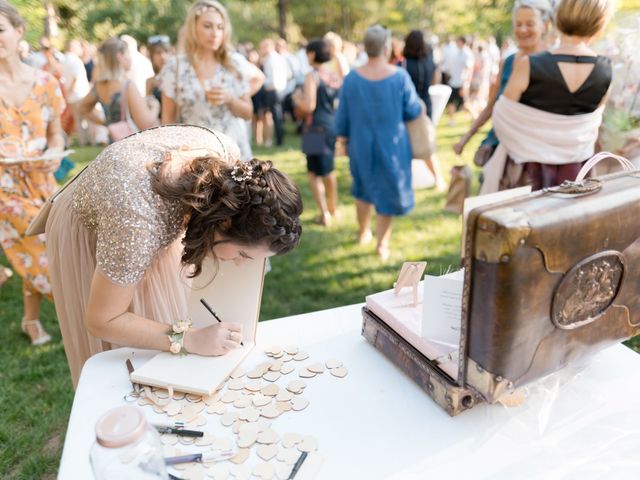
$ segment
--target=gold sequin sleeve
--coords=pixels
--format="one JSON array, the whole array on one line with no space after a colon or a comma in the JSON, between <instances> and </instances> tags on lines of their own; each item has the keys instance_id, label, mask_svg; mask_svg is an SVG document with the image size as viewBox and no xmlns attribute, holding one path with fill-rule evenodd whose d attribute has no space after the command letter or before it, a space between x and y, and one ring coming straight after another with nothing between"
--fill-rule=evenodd
<instances>
[{"instance_id":1,"label":"gold sequin sleeve","mask_svg":"<svg viewBox=\"0 0 640 480\"><path fill-rule=\"evenodd\" d=\"M141 280L157 254L182 234L184 211L179 203L162 198L152 190L149 167L163 162L169 152L185 148L205 148L229 162L238 161L238 147L225 136L204 128L189 126L170 126L147 130L107 147L78 178L73 191L74 199L74 209L86 227L96 232L96 262L101 271L112 281L121 285L132 285Z\"/></svg>"}]
</instances>

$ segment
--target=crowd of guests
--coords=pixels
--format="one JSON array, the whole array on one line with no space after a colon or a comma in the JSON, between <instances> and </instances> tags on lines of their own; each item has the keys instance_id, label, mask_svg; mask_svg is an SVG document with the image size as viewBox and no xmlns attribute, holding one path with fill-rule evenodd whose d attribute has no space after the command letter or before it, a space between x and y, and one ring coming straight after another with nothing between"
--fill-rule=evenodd
<instances>
[{"instance_id":1,"label":"crowd of guests","mask_svg":"<svg viewBox=\"0 0 640 480\"><path fill-rule=\"evenodd\" d=\"M610 62L589 47L611 17L611 4L606 0L561 0L556 11L548 0L516 0L513 10L514 45L506 40L500 49L494 38L448 37L442 43L416 29L400 39L379 24L368 28L360 45L344 41L332 31L291 51L286 41L266 38L257 47L249 43L231 44L232 24L224 6L213 0L198 0L191 6L174 46L167 35L155 35L140 47L131 36L110 37L94 49L89 43L70 40L62 54L44 37L37 52L30 53L23 40L25 22L7 0L0 0L0 25L4 48L0 50L0 157L48 155L41 161L10 165L0 163L0 244L13 269L23 280L24 315L21 327L36 345L50 340L38 320L40 300L55 293L56 307L75 384L84 360L110 343L166 350L160 324L171 321L151 305L160 298L174 300L172 316L184 315L184 300L171 281L159 286L153 282L168 272L180 280L180 263L200 268L204 254L211 251L221 260L258 258L288 251L299 242L301 204L296 186L267 162L253 160L252 145L282 145L285 118L297 123L307 164L308 181L318 213L315 222L328 227L338 216L338 186L334 166L336 153L348 154L358 224L357 241L363 245L375 239L376 253L384 260L390 256L393 217L409 213L414 206L411 169L412 149L406 125L422 115L435 116L429 88L440 81L452 87L448 108L451 122L456 111L466 108L474 123L454 147L457 154L491 117L495 128L483 141L473 160L484 167L483 193L524 185L542 188L573 178L593 150L612 74ZM25 228L57 187L52 174L59 166L67 134L84 143L108 144L127 133L172 124L194 125L151 130L107 147L54 211L47 224L48 257L43 236L26 237ZM192 348L205 354L221 354L241 341L241 334L230 324L228 333L217 328L201 332L215 347L193 340ZM187 142L207 147L190 156ZM64 264L66 256L86 260L85 264ZM434 158L426 162L436 177L440 174ZM101 212L94 206L102 202L110 207ZM141 223L140 207L150 219ZM0 284L9 273L0 268ZM68 248L76 248L83 255L72 255ZM134 200L121 202L135 190Z\"/></svg>"}]
</instances>

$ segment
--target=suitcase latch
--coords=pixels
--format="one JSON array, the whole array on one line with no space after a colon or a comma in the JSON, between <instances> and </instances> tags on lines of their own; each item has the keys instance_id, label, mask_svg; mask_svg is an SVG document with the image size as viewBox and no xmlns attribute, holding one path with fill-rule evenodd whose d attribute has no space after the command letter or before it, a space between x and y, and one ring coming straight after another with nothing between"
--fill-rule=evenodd
<instances>
[{"instance_id":1,"label":"suitcase latch","mask_svg":"<svg viewBox=\"0 0 640 480\"><path fill-rule=\"evenodd\" d=\"M588 178L578 182L566 180L560 185L544 189L544 192L548 192L565 194L580 195L595 193L602 189L603 184L602 181L595 178Z\"/></svg>"}]
</instances>

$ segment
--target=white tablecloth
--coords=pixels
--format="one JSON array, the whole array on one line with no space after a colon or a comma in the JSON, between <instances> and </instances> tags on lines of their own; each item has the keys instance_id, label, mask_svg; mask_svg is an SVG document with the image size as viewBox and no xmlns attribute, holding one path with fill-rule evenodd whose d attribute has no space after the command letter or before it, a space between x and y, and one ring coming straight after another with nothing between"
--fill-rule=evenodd
<instances>
[{"instance_id":1,"label":"white tablecloth","mask_svg":"<svg viewBox=\"0 0 640 480\"><path fill-rule=\"evenodd\" d=\"M320 473L320 479L436 479L445 478L476 479L638 479L640 474L640 413L637 405L640 394L640 356L623 345L612 347L596 356L578 375L562 373L545 382L546 393L540 393L542 387L532 389L532 395L523 406L507 409L501 406L480 405L454 418L450 417L407 377L360 336L361 304L259 323L257 346L244 365L249 368L266 359L263 350L270 345L296 344L310 353L310 360L323 361L332 357L342 360L350 372L345 379L336 378L327 373L308 380L304 395L312 403L302 412L287 412L273 422L273 426L280 434L290 431L316 436L325 461ZM92 479L88 453L94 440L94 423L104 411L124 403L123 395L132 389L123 362L130 356L137 367L155 353L124 348L93 356L85 365L74 400L59 471L59 479ZM555 379L567 382L554 392ZM291 374L278 384L285 385L296 374Z\"/></svg>"}]
</instances>

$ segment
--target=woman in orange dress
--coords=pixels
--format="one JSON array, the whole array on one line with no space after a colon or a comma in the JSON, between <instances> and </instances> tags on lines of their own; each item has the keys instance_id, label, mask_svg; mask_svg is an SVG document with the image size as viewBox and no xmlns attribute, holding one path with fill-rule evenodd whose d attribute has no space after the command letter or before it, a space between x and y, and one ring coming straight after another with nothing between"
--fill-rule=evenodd
<instances>
[{"instance_id":1,"label":"woman in orange dress","mask_svg":"<svg viewBox=\"0 0 640 480\"><path fill-rule=\"evenodd\" d=\"M60 163L60 157L56 152L62 152L64 144L60 122L60 115L65 106L58 83L52 75L23 64L18 55L18 45L24 33L24 22L16 10L5 0L0 0L0 244L13 269L23 280L24 315L22 319L22 329L30 338L34 346L48 342L50 338L38 320L41 300L43 296L51 299L51 289L48 272L48 263L45 251L44 236L24 237L25 230L44 202L55 191L56 185L53 173ZM46 157L53 160L14 161L22 157L40 157L46 149Z\"/></svg>"}]
</instances>

